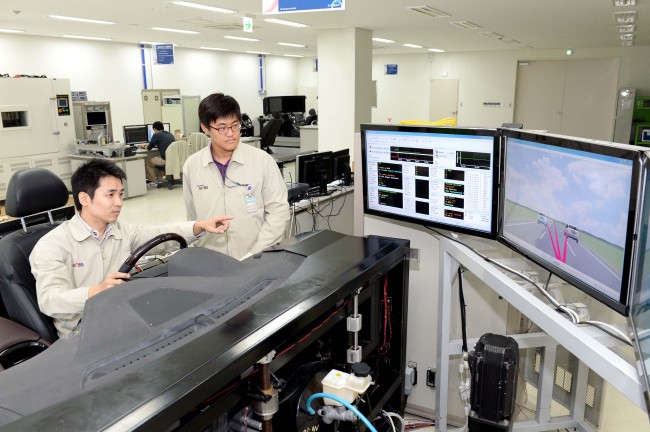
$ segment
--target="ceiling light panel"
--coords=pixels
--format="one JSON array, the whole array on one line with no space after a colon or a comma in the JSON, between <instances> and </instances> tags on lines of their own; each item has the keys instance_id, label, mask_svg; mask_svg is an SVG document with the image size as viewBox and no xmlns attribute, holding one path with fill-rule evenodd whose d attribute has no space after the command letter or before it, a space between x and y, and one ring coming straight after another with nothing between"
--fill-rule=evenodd
<instances>
[{"instance_id":1,"label":"ceiling light panel","mask_svg":"<svg viewBox=\"0 0 650 432\"><path fill-rule=\"evenodd\" d=\"M170 28L157 27L153 27L152 30L162 31L169 32L187 34L191 34L193 35L200 34L199 32L187 30L178 29Z\"/></svg>"},{"instance_id":2,"label":"ceiling light panel","mask_svg":"<svg viewBox=\"0 0 650 432\"><path fill-rule=\"evenodd\" d=\"M414 48L424 48L421 45L406 43L402 45L405 47Z\"/></svg>"},{"instance_id":3,"label":"ceiling light panel","mask_svg":"<svg viewBox=\"0 0 650 432\"><path fill-rule=\"evenodd\" d=\"M305 24L289 21L278 19L270 18L264 20L267 22L282 25L299 28L303 28L308 27L310 26Z\"/></svg>"},{"instance_id":4,"label":"ceiling light panel","mask_svg":"<svg viewBox=\"0 0 650 432\"><path fill-rule=\"evenodd\" d=\"M102 41L109 41L114 40L110 38L100 37L91 36L77 35L72 35L67 34L63 35L64 38L81 39L87 40Z\"/></svg>"},{"instance_id":5,"label":"ceiling light panel","mask_svg":"<svg viewBox=\"0 0 650 432\"><path fill-rule=\"evenodd\" d=\"M255 51L247 51L245 52L251 54L266 55L270 55L270 53L269 52Z\"/></svg>"},{"instance_id":6,"label":"ceiling light panel","mask_svg":"<svg viewBox=\"0 0 650 432\"><path fill-rule=\"evenodd\" d=\"M237 11L212 6L201 4L184 1L172 1L172 4L187 7L214 12L218 13L229 14Z\"/></svg>"},{"instance_id":7,"label":"ceiling light panel","mask_svg":"<svg viewBox=\"0 0 650 432\"><path fill-rule=\"evenodd\" d=\"M617 7L621 7L634 6L636 5L636 0L612 0L613 5Z\"/></svg>"},{"instance_id":8,"label":"ceiling light panel","mask_svg":"<svg viewBox=\"0 0 650 432\"><path fill-rule=\"evenodd\" d=\"M634 39L634 35L632 34L620 34L619 36L619 40L624 41L631 41Z\"/></svg>"},{"instance_id":9,"label":"ceiling light panel","mask_svg":"<svg viewBox=\"0 0 650 432\"><path fill-rule=\"evenodd\" d=\"M428 51L432 52L441 53L445 52L445 50L434 48L429 48Z\"/></svg>"},{"instance_id":10,"label":"ceiling light panel","mask_svg":"<svg viewBox=\"0 0 650 432\"><path fill-rule=\"evenodd\" d=\"M302 48L306 48L306 45L301 44L289 43L279 42L278 45L291 47Z\"/></svg>"},{"instance_id":11,"label":"ceiling light panel","mask_svg":"<svg viewBox=\"0 0 650 432\"><path fill-rule=\"evenodd\" d=\"M114 22L102 20L90 19L86 18L74 17L55 15L48 15L49 18L61 20L66 20L71 21L88 23L95 24L101 24L106 25L115 24Z\"/></svg>"},{"instance_id":12,"label":"ceiling light panel","mask_svg":"<svg viewBox=\"0 0 650 432\"><path fill-rule=\"evenodd\" d=\"M387 39L381 38L372 38L373 41L383 43L396 43L394 42L396 41Z\"/></svg>"},{"instance_id":13,"label":"ceiling light panel","mask_svg":"<svg viewBox=\"0 0 650 432\"><path fill-rule=\"evenodd\" d=\"M625 47L629 47L634 45L633 41L629 40L631 41L621 41L621 46Z\"/></svg>"},{"instance_id":14,"label":"ceiling light panel","mask_svg":"<svg viewBox=\"0 0 650 432\"><path fill-rule=\"evenodd\" d=\"M0 33L24 33L25 31L26 30L10 29L6 29L0 28Z\"/></svg>"},{"instance_id":15,"label":"ceiling light panel","mask_svg":"<svg viewBox=\"0 0 650 432\"><path fill-rule=\"evenodd\" d=\"M482 29L482 27L470 22L466 21L459 21L449 23L460 28L468 30L478 30Z\"/></svg>"},{"instance_id":16,"label":"ceiling light panel","mask_svg":"<svg viewBox=\"0 0 650 432\"><path fill-rule=\"evenodd\" d=\"M224 36L224 38L232 40L246 41L251 42L257 42L260 40L258 39L244 37L234 36Z\"/></svg>"},{"instance_id":17,"label":"ceiling light panel","mask_svg":"<svg viewBox=\"0 0 650 432\"><path fill-rule=\"evenodd\" d=\"M208 47L201 46L200 49L208 50L219 51L230 51L230 49L226 48Z\"/></svg>"},{"instance_id":18,"label":"ceiling light panel","mask_svg":"<svg viewBox=\"0 0 650 432\"><path fill-rule=\"evenodd\" d=\"M434 8L430 6L411 6L406 8L408 9L434 18L439 18L450 17L451 15L447 13Z\"/></svg>"}]
</instances>

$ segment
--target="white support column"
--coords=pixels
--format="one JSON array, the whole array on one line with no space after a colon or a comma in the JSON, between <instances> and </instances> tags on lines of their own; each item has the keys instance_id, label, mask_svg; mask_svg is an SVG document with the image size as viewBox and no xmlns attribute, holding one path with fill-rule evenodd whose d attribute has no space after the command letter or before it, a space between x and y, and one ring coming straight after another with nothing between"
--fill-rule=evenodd
<instances>
[{"instance_id":1,"label":"white support column","mask_svg":"<svg viewBox=\"0 0 650 432\"><path fill-rule=\"evenodd\" d=\"M318 31L318 139L319 151L350 149L351 157L354 157L354 133L359 131L359 124L371 121L371 107L372 31L355 28L322 30Z\"/></svg>"}]
</instances>

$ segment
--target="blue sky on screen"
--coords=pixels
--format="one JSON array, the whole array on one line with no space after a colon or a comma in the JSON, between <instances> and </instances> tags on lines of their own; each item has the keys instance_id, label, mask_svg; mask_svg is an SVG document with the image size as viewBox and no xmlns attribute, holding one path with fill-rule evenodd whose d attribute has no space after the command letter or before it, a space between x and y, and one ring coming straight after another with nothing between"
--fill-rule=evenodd
<instances>
[{"instance_id":1,"label":"blue sky on screen","mask_svg":"<svg viewBox=\"0 0 650 432\"><path fill-rule=\"evenodd\" d=\"M519 146L508 146L507 165L506 198L547 216L552 219L575 226L578 230L589 233L619 246L624 245L631 185L631 165L607 163L603 160L591 160L579 157L580 152L545 151L540 148L527 147L525 151Z\"/></svg>"}]
</instances>

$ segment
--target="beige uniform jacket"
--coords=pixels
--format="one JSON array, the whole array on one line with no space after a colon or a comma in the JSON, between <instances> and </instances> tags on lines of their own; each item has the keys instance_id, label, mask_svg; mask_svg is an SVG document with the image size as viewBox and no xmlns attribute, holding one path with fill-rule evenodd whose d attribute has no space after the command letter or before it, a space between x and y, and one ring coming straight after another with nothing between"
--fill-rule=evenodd
<instances>
[{"instance_id":1,"label":"beige uniform jacket","mask_svg":"<svg viewBox=\"0 0 650 432\"><path fill-rule=\"evenodd\" d=\"M209 146L190 156L183 167L183 187L188 219L201 218L205 215L223 215L232 216L228 231L223 235L215 235L208 233L196 242L195 245L212 249L239 259L250 253L256 253L282 240L290 217L286 185L275 160L266 152L240 142L233 154L226 172L227 176L224 182L211 154L211 147Z\"/></svg>"},{"instance_id":2,"label":"beige uniform jacket","mask_svg":"<svg viewBox=\"0 0 650 432\"><path fill-rule=\"evenodd\" d=\"M102 244L92 236L89 230L78 214L44 236L35 246L29 258L32 272L36 280L36 288L39 307L45 314L53 318L60 337L67 337L81 319L90 287L103 281L108 274L116 272L130 254L138 247L159 234L173 232L182 236L189 242L194 241L193 228L194 222L185 222L153 226L144 226L115 222ZM158 251L178 247L178 242L165 242L154 250Z\"/></svg>"}]
</instances>

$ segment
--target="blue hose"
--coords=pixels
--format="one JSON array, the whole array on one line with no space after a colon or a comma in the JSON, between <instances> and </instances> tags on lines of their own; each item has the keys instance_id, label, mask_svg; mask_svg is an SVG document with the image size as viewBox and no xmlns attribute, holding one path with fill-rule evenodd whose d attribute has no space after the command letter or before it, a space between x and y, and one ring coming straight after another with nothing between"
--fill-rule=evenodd
<instances>
[{"instance_id":1,"label":"blue hose","mask_svg":"<svg viewBox=\"0 0 650 432\"><path fill-rule=\"evenodd\" d=\"M308 398L306 402L307 412L311 415L317 414L311 407L311 403L314 399L319 398L326 398L334 400L342 404L351 411L367 426L369 430L373 432L378 432L365 416L358 411L358 409L343 399L335 395L327 393L315 393Z\"/></svg>"}]
</instances>

